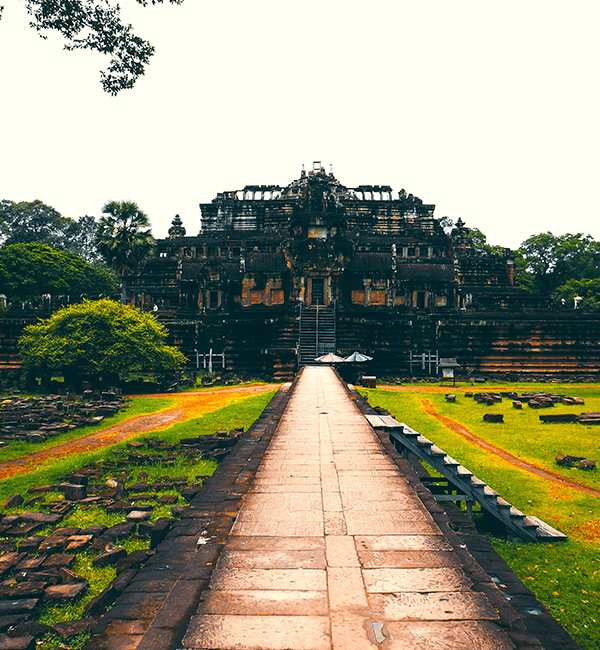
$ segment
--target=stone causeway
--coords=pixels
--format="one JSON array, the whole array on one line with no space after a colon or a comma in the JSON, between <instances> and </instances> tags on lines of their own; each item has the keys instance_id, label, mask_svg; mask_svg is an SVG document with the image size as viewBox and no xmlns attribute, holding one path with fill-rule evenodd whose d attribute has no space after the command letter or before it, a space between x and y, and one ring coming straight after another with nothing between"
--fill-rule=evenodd
<instances>
[{"instance_id":1,"label":"stone causeway","mask_svg":"<svg viewBox=\"0 0 600 650\"><path fill-rule=\"evenodd\" d=\"M291 385L284 386L203 486L151 558L99 622L85 650L331 650L456 650L576 650L578 646L518 579L455 505L438 503L420 479L416 466L398 454L383 432L373 430L364 416L374 412L353 388L344 384L330 367L307 366Z\"/></svg>"}]
</instances>

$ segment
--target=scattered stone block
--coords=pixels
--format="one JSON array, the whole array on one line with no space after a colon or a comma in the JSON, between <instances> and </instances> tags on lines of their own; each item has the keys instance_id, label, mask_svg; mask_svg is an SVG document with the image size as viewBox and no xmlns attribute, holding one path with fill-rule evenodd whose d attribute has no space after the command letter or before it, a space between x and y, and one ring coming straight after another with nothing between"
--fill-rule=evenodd
<instances>
[{"instance_id":1,"label":"scattered stone block","mask_svg":"<svg viewBox=\"0 0 600 650\"><path fill-rule=\"evenodd\" d=\"M582 470L588 471L596 469L596 465L595 461L584 459L586 460L582 460L578 463L578 467L581 471Z\"/></svg>"},{"instance_id":2,"label":"scattered stone block","mask_svg":"<svg viewBox=\"0 0 600 650\"><path fill-rule=\"evenodd\" d=\"M446 394L445 397L446 401L450 403L455 403L456 401L456 395L450 394Z\"/></svg>"},{"instance_id":3,"label":"scattered stone block","mask_svg":"<svg viewBox=\"0 0 600 650\"><path fill-rule=\"evenodd\" d=\"M106 511L110 513L112 512L116 512L123 511L127 508L128 504L128 502L122 500L118 500L106 506Z\"/></svg>"},{"instance_id":4,"label":"scattered stone block","mask_svg":"<svg viewBox=\"0 0 600 650\"><path fill-rule=\"evenodd\" d=\"M556 456L555 460L558 465L567 467L571 467L581 461L586 459L583 457L578 457L560 454Z\"/></svg>"},{"instance_id":5,"label":"scattered stone block","mask_svg":"<svg viewBox=\"0 0 600 650\"><path fill-rule=\"evenodd\" d=\"M46 538L42 536L30 536L20 542L19 547L20 550L27 553L33 553L37 551L40 545Z\"/></svg>"},{"instance_id":6,"label":"scattered stone block","mask_svg":"<svg viewBox=\"0 0 600 650\"><path fill-rule=\"evenodd\" d=\"M13 527L6 531L5 531L4 535L10 537L18 537L27 536L31 533L43 527L43 523L28 523L22 525Z\"/></svg>"},{"instance_id":7,"label":"scattered stone block","mask_svg":"<svg viewBox=\"0 0 600 650\"><path fill-rule=\"evenodd\" d=\"M522 402L518 400L514 400L512 404L514 409L521 410L522 410Z\"/></svg>"},{"instance_id":8,"label":"scattered stone block","mask_svg":"<svg viewBox=\"0 0 600 650\"><path fill-rule=\"evenodd\" d=\"M20 522L20 515L10 515L2 518L0 522L1 525L10 527L15 525Z\"/></svg>"},{"instance_id":9,"label":"scattered stone block","mask_svg":"<svg viewBox=\"0 0 600 650\"><path fill-rule=\"evenodd\" d=\"M29 635L37 638L41 637L50 631L50 627L47 625L39 623L33 620L27 620L29 621L24 621L14 626L14 630L8 632L9 637L21 637Z\"/></svg>"},{"instance_id":10,"label":"scattered stone block","mask_svg":"<svg viewBox=\"0 0 600 650\"><path fill-rule=\"evenodd\" d=\"M104 566L112 564L116 564L118 560L122 558L127 556L127 551L123 548L118 548L101 554L93 559L92 562L93 566Z\"/></svg>"},{"instance_id":11,"label":"scattered stone block","mask_svg":"<svg viewBox=\"0 0 600 650\"><path fill-rule=\"evenodd\" d=\"M59 522L62 518L62 516L58 514L35 512L23 512L20 516L22 520L26 522L41 523L48 525L53 525Z\"/></svg>"},{"instance_id":12,"label":"scattered stone block","mask_svg":"<svg viewBox=\"0 0 600 650\"><path fill-rule=\"evenodd\" d=\"M539 418L541 422L548 423L570 423L577 422L578 416L575 414L552 414L550 415L540 415Z\"/></svg>"},{"instance_id":13,"label":"scattered stone block","mask_svg":"<svg viewBox=\"0 0 600 650\"><path fill-rule=\"evenodd\" d=\"M172 505L178 502L178 496L174 495L164 495L158 499L158 503L162 505Z\"/></svg>"},{"instance_id":14,"label":"scattered stone block","mask_svg":"<svg viewBox=\"0 0 600 650\"><path fill-rule=\"evenodd\" d=\"M83 548L88 545L93 538L92 535L75 535L67 538L68 545L65 548L66 551L74 551Z\"/></svg>"},{"instance_id":15,"label":"scattered stone block","mask_svg":"<svg viewBox=\"0 0 600 650\"><path fill-rule=\"evenodd\" d=\"M36 645L35 637L31 635L27 635L15 637L9 636L5 634L0 634L0 650L33 650Z\"/></svg>"},{"instance_id":16,"label":"scattered stone block","mask_svg":"<svg viewBox=\"0 0 600 650\"><path fill-rule=\"evenodd\" d=\"M90 535L94 538L101 536L107 529L107 527L103 525L94 525L90 526L81 531L81 535Z\"/></svg>"},{"instance_id":17,"label":"scattered stone block","mask_svg":"<svg viewBox=\"0 0 600 650\"><path fill-rule=\"evenodd\" d=\"M4 600L0 601L0 616L8 615L25 614L32 615L39 602L39 598L33 598L27 599L18 599Z\"/></svg>"},{"instance_id":18,"label":"scattered stone block","mask_svg":"<svg viewBox=\"0 0 600 650\"><path fill-rule=\"evenodd\" d=\"M37 598L42 596L44 589L48 586L48 582L40 582L34 581L18 582L14 581L6 581L0 585L0 598L7 598L11 599L24 598Z\"/></svg>"},{"instance_id":19,"label":"scattered stone block","mask_svg":"<svg viewBox=\"0 0 600 650\"><path fill-rule=\"evenodd\" d=\"M87 582L84 577L76 573L65 567L61 567L59 571L60 575L66 583L74 583Z\"/></svg>"},{"instance_id":20,"label":"scattered stone block","mask_svg":"<svg viewBox=\"0 0 600 650\"><path fill-rule=\"evenodd\" d=\"M16 571L30 571L34 570L39 569L48 556L46 555L41 555L39 556L27 557L20 562L16 567Z\"/></svg>"},{"instance_id":21,"label":"scattered stone block","mask_svg":"<svg viewBox=\"0 0 600 650\"><path fill-rule=\"evenodd\" d=\"M487 414L484 414L483 419L485 422L494 423L503 423L503 414L491 413Z\"/></svg>"},{"instance_id":22,"label":"scattered stone block","mask_svg":"<svg viewBox=\"0 0 600 650\"><path fill-rule=\"evenodd\" d=\"M10 627L17 625L27 619L27 615L23 614L13 615L14 616L6 615L0 616L0 632L4 632Z\"/></svg>"},{"instance_id":23,"label":"scattered stone block","mask_svg":"<svg viewBox=\"0 0 600 650\"><path fill-rule=\"evenodd\" d=\"M43 567L46 571L46 569L55 568L59 569L63 567L68 567L75 560L75 556L71 554L57 554L48 557L43 563Z\"/></svg>"},{"instance_id":24,"label":"scattered stone block","mask_svg":"<svg viewBox=\"0 0 600 650\"><path fill-rule=\"evenodd\" d=\"M59 489L64 493L66 499L72 501L80 501L86 498L87 494L86 487L80 484L63 483L59 485Z\"/></svg>"},{"instance_id":25,"label":"scattered stone block","mask_svg":"<svg viewBox=\"0 0 600 650\"><path fill-rule=\"evenodd\" d=\"M8 498L4 503L4 508L10 508L15 507L23 503L24 501L23 497L19 494L17 493Z\"/></svg>"},{"instance_id":26,"label":"scattered stone block","mask_svg":"<svg viewBox=\"0 0 600 650\"><path fill-rule=\"evenodd\" d=\"M151 512L139 510L133 510L127 514L127 521L137 523L144 521L150 518Z\"/></svg>"},{"instance_id":27,"label":"scattered stone block","mask_svg":"<svg viewBox=\"0 0 600 650\"><path fill-rule=\"evenodd\" d=\"M144 482L139 482L127 488L129 492L138 493L144 492L148 491L149 487L148 483Z\"/></svg>"},{"instance_id":28,"label":"scattered stone block","mask_svg":"<svg viewBox=\"0 0 600 650\"><path fill-rule=\"evenodd\" d=\"M48 587L44 592L44 599L49 600L63 602L72 602L81 596L87 587L87 583L68 583L70 584L57 585Z\"/></svg>"},{"instance_id":29,"label":"scattered stone block","mask_svg":"<svg viewBox=\"0 0 600 650\"><path fill-rule=\"evenodd\" d=\"M57 623L51 626L54 631L62 637L69 638L77 635L83 632L90 631L95 627L96 623L95 619L86 618L88 619L82 619Z\"/></svg>"}]
</instances>

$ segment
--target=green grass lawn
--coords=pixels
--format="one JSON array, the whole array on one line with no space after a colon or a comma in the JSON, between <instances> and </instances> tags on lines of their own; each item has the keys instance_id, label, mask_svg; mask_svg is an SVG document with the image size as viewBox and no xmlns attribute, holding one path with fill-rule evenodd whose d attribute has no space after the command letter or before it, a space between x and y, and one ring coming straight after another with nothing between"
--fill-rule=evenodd
<instances>
[{"instance_id":1,"label":"green grass lawn","mask_svg":"<svg viewBox=\"0 0 600 650\"><path fill-rule=\"evenodd\" d=\"M237 428L241 426L248 428L260 414L276 391L262 393L240 397L235 403L204 414L200 417L181 422L167 428L128 439L129 442L137 439L142 440L146 437L158 437L171 444L182 438L214 433L216 430ZM46 465L26 474L19 475L0 481L0 504L10 496L18 492L25 496L29 488L38 485L52 484L65 475L91 463L97 463L114 456L111 450L126 448L126 441L115 445L111 445L96 451L80 454ZM137 398L143 401L147 398Z\"/></svg>"},{"instance_id":2,"label":"green grass lawn","mask_svg":"<svg viewBox=\"0 0 600 650\"><path fill-rule=\"evenodd\" d=\"M124 403L128 406L112 418L107 418L97 425L78 428L48 439L41 443L32 444L25 441L10 441L9 446L0 450L0 463L17 458L23 457L33 452L52 448L73 440L81 438L105 429L109 427L137 416L160 412L174 407L176 400L175 396L159 397L136 397Z\"/></svg>"},{"instance_id":3,"label":"green grass lawn","mask_svg":"<svg viewBox=\"0 0 600 650\"><path fill-rule=\"evenodd\" d=\"M538 384L523 386L523 391L545 391L584 397L585 407L558 405L551 409L531 409L525 404L521 412L512 408L512 399L493 406L483 406L464 396L465 390L483 392L483 386L446 389L457 396L456 404L446 403L443 392L404 391L360 389L368 397L371 405L386 408L397 418L421 433L487 483L503 497L527 514L539 517L569 536L566 544L529 543L517 542L508 538L491 538L494 546L524 582L544 603L584 650L596 650L600 645L600 536L600 499L543 478L519 468L481 448L448 428L427 411L431 409L460 424L479 437L523 460L580 484L600 490L600 480L596 471L589 472L560 468L553 459L559 452L600 460L600 428L571 424L541 424L538 415L545 413L600 411L600 391L589 386L557 385L542 386ZM486 411L504 413L505 424L483 423L483 415ZM495 390L517 390L511 385L496 385Z\"/></svg>"}]
</instances>

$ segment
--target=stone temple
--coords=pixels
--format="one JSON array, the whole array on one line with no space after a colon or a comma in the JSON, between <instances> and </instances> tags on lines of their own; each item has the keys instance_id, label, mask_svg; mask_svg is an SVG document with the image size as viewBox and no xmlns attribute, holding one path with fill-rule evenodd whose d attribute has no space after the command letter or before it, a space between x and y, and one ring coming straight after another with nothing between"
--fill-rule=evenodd
<instances>
[{"instance_id":1,"label":"stone temple","mask_svg":"<svg viewBox=\"0 0 600 650\"><path fill-rule=\"evenodd\" d=\"M434 206L402 190L395 192L387 185L347 187L318 163L288 185L248 185L241 190L218 193L211 203L202 204L198 234L189 236L178 215L173 221L168 238L157 241L157 253L128 284L130 300L139 307L153 309L170 330L174 341L194 363L198 353L225 353L227 369L282 378L291 377L298 367L329 351L345 355L357 350L374 357L368 372L390 376L408 376L431 368L420 355L437 353L438 357L457 357L464 371L502 375L507 378L541 373L574 376L594 374L598 367L600 328L597 317L551 311L547 300L524 293L514 285L514 262L508 249L501 255L486 254L473 248L461 219L448 234L434 215Z\"/></svg>"}]
</instances>

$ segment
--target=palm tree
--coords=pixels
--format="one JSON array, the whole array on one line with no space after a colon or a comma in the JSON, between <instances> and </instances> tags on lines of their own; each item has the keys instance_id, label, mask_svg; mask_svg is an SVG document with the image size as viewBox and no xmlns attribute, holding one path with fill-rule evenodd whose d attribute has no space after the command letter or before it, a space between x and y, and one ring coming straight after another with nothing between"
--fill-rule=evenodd
<instances>
[{"instance_id":1,"label":"palm tree","mask_svg":"<svg viewBox=\"0 0 600 650\"><path fill-rule=\"evenodd\" d=\"M154 249L155 243L151 233L148 216L133 201L110 201L102 209L104 216L100 220L97 231L95 244L97 249L104 258L106 262L120 274L122 281L122 302L126 303L126 295L125 276L135 271L144 259L148 257Z\"/></svg>"}]
</instances>

